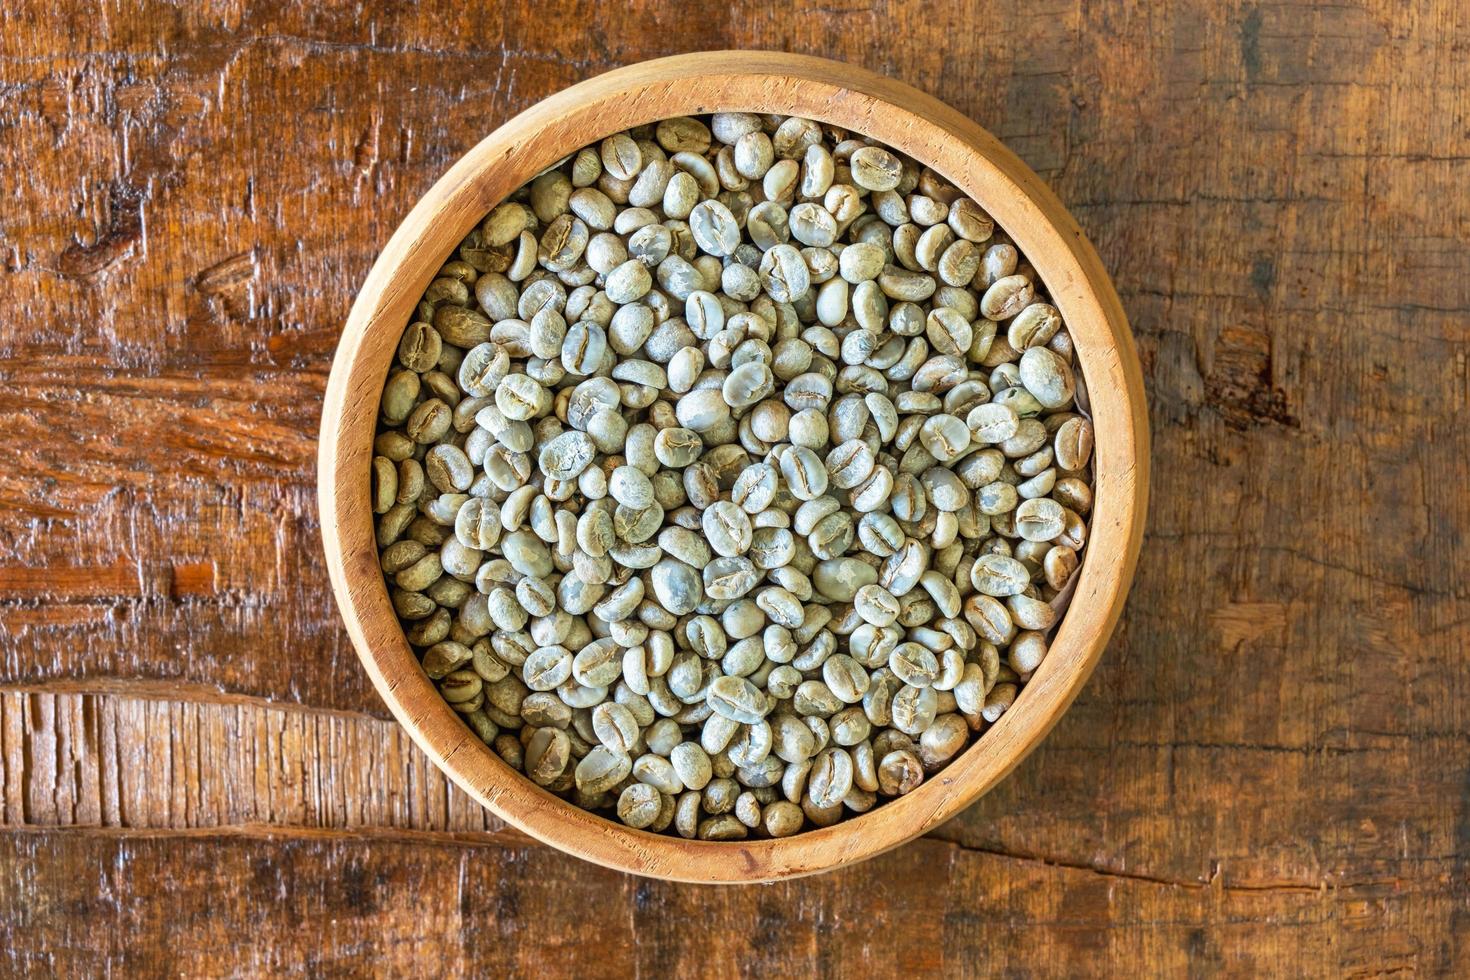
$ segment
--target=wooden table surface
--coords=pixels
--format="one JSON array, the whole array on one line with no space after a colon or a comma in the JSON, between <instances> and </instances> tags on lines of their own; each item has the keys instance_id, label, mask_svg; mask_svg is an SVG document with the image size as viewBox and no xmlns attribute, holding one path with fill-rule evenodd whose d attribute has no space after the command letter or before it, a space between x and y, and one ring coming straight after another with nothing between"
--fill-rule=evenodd
<instances>
[{"instance_id":1,"label":"wooden table surface","mask_svg":"<svg viewBox=\"0 0 1470 980\"><path fill-rule=\"evenodd\" d=\"M182 4L20 0L0 7L0 914L0 973L715 974L1449 974L1470 971L1470 345L1470 10L1455 0L861 3L335 5L227 0ZM387 717L337 623L320 552L313 483L318 408L335 341L356 287L398 220L455 158L513 113L580 78L655 55L723 47L780 47L849 60L923 87L992 129L1050 182L1096 242L1133 320L1152 397L1154 506L1139 572L1121 628L1084 694L1040 749L995 791L930 837L852 870L773 886L718 890L632 879L572 860L507 830L447 783Z\"/></svg>"}]
</instances>

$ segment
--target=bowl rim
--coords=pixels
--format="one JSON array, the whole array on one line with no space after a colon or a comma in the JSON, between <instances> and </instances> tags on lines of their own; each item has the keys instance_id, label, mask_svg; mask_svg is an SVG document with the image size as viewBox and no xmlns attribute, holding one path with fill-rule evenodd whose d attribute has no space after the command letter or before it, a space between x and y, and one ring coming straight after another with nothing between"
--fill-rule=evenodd
<instances>
[{"instance_id":1,"label":"bowl rim","mask_svg":"<svg viewBox=\"0 0 1470 980\"><path fill-rule=\"evenodd\" d=\"M1141 369L1124 311L1098 256L1070 215L1042 180L986 130L941 101L902 83L852 65L814 57L766 51L719 51L678 55L623 67L575 84L529 107L476 144L421 197L384 247L354 301L333 361L323 405L317 472L321 530L333 591L351 640L378 693L420 748L468 794L509 824L559 850L610 868L668 880L735 883L777 880L827 870L876 856L924 833L958 813L1009 773L1051 729L1091 673L1121 613L1138 558L1147 504L1149 435ZM947 178L975 199L1015 241L1041 277L1072 333L1095 424L1094 493L1087 552L1069 610L1056 630L1048 655L1009 710L947 766L913 792L857 817L784 839L708 842L638 831L549 794L501 761L440 697L404 638L379 567L368 487L380 392L408 315L442 262L494 204L578 148L623 129L673 116L744 110L802 116L845 128L896 147Z\"/></svg>"}]
</instances>

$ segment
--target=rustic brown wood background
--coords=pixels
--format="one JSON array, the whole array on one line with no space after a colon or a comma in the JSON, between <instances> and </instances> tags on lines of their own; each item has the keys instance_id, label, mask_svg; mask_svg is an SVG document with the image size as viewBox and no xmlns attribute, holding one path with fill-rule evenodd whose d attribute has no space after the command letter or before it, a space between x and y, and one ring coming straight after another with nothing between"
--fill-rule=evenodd
<instances>
[{"instance_id":1,"label":"rustic brown wood background","mask_svg":"<svg viewBox=\"0 0 1470 980\"><path fill-rule=\"evenodd\" d=\"M178 4L22 0L0 6L0 974L426 973L532 974L817 973L1464 975L1470 968L1470 425L1470 9L1456 0L870 3L323 4L229 0ZM312 476L318 408L335 341L357 284L408 207L459 154L516 111L580 78L655 55L723 47L781 47L848 60L914 83L994 130L1051 183L1097 243L1133 319L1152 396L1154 505L1140 570L1122 626L1092 682L1046 743L1002 787L931 837L851 871L768 887L716 890L629 879L564 857L508 831L447 784L388 719L337 624L320 552Z\"/></svg>"}]
</instances>

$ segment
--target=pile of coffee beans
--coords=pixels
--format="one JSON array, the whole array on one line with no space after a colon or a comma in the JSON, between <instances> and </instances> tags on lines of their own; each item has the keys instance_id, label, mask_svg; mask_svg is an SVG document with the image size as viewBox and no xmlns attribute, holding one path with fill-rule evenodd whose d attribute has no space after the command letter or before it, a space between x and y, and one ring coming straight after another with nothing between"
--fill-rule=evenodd
<instances>
[{"instance_id":1,"label":"pile of coffee beans","mask_svg":"<svg viewBox=\"0 0 1470 980\"><path fill-rule=\"evenodd\" d=\"M384 386L371 487L383 573L409 642L446 700L501 759L547 790L634 827L708 840L789 835L858 814L915 789L1007 710L1044 658L1087 538L1093 435L1067 329L1024 257L977 203L931 170L861 136L806 119L725 112L636 128L582 149L513 194L472 231L425 291Z\"/></svg>"}]
</instances>

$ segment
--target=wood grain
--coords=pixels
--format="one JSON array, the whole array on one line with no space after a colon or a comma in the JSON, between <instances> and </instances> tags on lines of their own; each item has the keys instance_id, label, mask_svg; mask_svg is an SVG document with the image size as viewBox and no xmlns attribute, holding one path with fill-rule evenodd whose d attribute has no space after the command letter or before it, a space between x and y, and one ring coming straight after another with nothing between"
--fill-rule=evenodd
<instances>
[{"instance_id":1,"label":"wood grain","mask_svg":"<svg viewBox=\"0 0 1470 980\"><path fill-rule=\"evenodd\" d=\"M1412 934L1426 915L1445 916L1453 905L1443 894L1407 893L1389 880L1357 882L1334 889L1234 888L1215 880L1182 885L967 849L928 839L858 866L795 882L743 888L697 888L623 876L541 847L280 834L274 837L41 832L12 834L2 844L10 859L36 869L34 878L0 897L0 937L16 967L65 974L105 964L117 973L136 973L165 962L185 974L210 974L227 962L243 973L538 976L574 963L578 976L772 975L799 961L815 976L1019 974L1092 975L1106 962L1146 958L1151 973L1263 973L1295 968L1304 974L1410 972L1452 962L1456 936L1423 943ZM211 895L208 905L177 906L179 886ZM1400 932L1374 936L1358 930L1366 918ZM896 893L897 880L922 880L924 888Z\"/></svg>"},{"instance_id":2,"label":"wood grain","mask_svg":"<svg viewBox=\"0 0 1470 980\"><path fill-rule=\"evenodd\" d=\"M273 2L42 4L0 4L0 448L0 682L10 694L68 693L386 717L336 624L318 552L311 469L319 394L349 301L392 228L451 161L517 110L594 72L679 50L781 45L890 73L948 102L997 134L1046 178L1100 249L1138 337L1151 396L1155 487L1149 535L1124 621L1092 680L1038 753L940 835L835 876L721 892L623 879L533 846L389 839L333 827L22 829L7 809L0 886L3 973L206 973L529 972L553 962L594 974L709 964L709 972L877 972L897 955L962 974L1463 975L1470 966L1470 704L1467 464L1470 184L1470 15L1454 0L1031 2L748 5L429 4L389 8ZM213 564L212 591L173 592L174 567ZM597 922L610 941L592 950L585 931L591 906L617 910ZM210 899L180 907L180 887Z\"/></svg>"},{"instance_id":3,"label":"wood grain","mask_svg":"<svg viewBox=\"0 0 1470 980\"><path fill-rule=\"evenodd\" d=\"M449 783L395 723L365 716L249 702L207 703L100 694L7 691L0 694L0 755L3 759L3 820L5 825L107 827L135 829L188 830L222 827L282 826L303 829L378 829L503 833L503 824Z\"/></svg>"}]
</instances>

